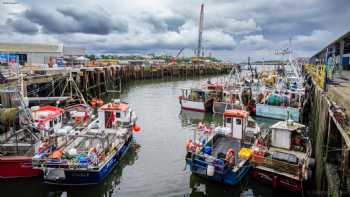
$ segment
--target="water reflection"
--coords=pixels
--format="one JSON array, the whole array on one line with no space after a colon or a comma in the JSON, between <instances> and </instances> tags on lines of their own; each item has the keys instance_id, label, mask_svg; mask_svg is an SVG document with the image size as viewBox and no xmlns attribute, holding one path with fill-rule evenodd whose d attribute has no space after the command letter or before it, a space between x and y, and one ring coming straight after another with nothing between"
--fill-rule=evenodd
<instances>
[{"instance_id":1,"label":"water reflection","mask_svg":"<svg viewBox=\"0 0 350 197\"><path fill-rule=\"evenodd\" d=\"M201 122L217 126L218 125L222 125L223 117L222 115L218 114L212 114L208 113L198 112L187 110L181 110L180 115L181 122L183 127L190 127L195 126L200 122Z\"/></svg>"},{"instance_id":2,"label":"water reflection","mask_svg":"<svg viewBox=\"0 0 350 197\"><path fill-rule=\"evenodd\" d=\"M236 196L253 196L253 192L252 191L248 186L249 176L242 180L242 181L239 185L233 186L226 186L219 183L208 181L208 180L197 175L192 174L190 178L190 184L191 192L189 196L192 197L216 196L224 197L227 196L233 197Z\"/></svg>"}]
</instances>

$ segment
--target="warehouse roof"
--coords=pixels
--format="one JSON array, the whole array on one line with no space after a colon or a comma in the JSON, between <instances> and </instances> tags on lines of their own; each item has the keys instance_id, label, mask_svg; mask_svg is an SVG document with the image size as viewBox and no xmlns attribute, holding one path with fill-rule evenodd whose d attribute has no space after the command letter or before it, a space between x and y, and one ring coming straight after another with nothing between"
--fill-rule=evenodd
<instances>
[{"instance_id":1,"label":"warehouse roof","mask_svg":"<svg viewBox=\"0 0 350 197\"><path fill-rule=\"evenodd\" d=\"M0 43L0 51L5 52L18 52L22 53L31 52L41 52L58 53L62 53L63 51L63 44L61 43L57 43L55 44L51 43L47 44L41 43Z\"/></svg>"},{"instance_id":2,"label":"warehouse roof","mask_svg":"<svg viewBox=\"0 0 350 197\"><path fill-rule=\"evenodd\" d=\"M326 51L327 49L328 48L335 44L341 42L339 41L344 40L345 42L344 50L344 54L348 53L350 50L350 31L346 33L341 36L335 40L333 41L325 47L323 48L311 57L315 57L321 54L321 53Z\"/></svg>"}]
</instances>

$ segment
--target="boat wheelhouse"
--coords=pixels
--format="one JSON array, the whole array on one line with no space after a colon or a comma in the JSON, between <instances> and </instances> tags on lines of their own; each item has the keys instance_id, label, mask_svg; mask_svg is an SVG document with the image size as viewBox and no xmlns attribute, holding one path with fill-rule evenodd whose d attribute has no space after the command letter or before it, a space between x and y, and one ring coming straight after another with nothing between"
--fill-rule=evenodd
<instances>
[{"instance_id":1,"label":"boat wheelhouse","mask_svg":"<svg viewBox=\"0 0 350 197\"><path fill-rule=\"evenodd\" d=\"M134 126L136 124L137 118L136 114L131 108L129 104L130 103L120 101L119 99L115 99L110 103L108 103L100 107L98 111L98 116L100 120L104 120L105 121L109 119L107 118L111 118L116 120L120 126L127 128ZM105 111L109 111L114 113L111 113L112 117L107 117L108 113Z\"/></svg>"},{"instance_id":2,"label":"boat wheelhouse","mask_svg":"<svg viewBox=\"0 0 350 197\"><path fill-rule=\"evenodd\" d=\"M34 108L33 106L31 111L34 122L35 127L39 130L41 138L42 137L47 137L62 128L63 114L63 109L58 107L52 106L35 106Z\"/></svg>"},{"instance_id":3,"label":"boat wheelhouse","mask_svg":"<svg viewBox=\"0 0 350 197\"><path fill-rule=\"evenodd\" d=\"M88 127L79 133L68 135L71 139L63 146L48 154L38 154L33 157L32 161L34 168L43 170L45 183L61 185L84 185L97 184L103 180L113 169L127 150L132 142L133 134L133 130L136 130L136 116L132 115L132 111L126 103L122 103L116 100L114 102L106 104L99 108L98 113L98 119L90 123ZM121 114L126 112L130 113L129 115ZM128 122L125 120L127 116Z\"/></svg>"},{"instance_id":4,"label":"boat wheelhouse","mask_svg":"<svg viewBox=\"0 0 350 197\"><path fill-rule=\"evenodd\" d=\"M243 103L241 95L242 94L241 89L235 89L231 90L224 90L221 98L216 98L218 99L214 100L213 107L213 112L221 114L228 110L235 109L243 109Z\"/></svg>"},{"instance_id":5,"label":"boat wheelhouse","mask_svg":"<svg viewBox=\"0 0 350 197\"><path fill-rule=\"evenodd\" d=\"M246 176L251 166L250 160L251 154L250 147L252 144L252 140L249 136L255 136L247 134L249 123L248 125L249 113L241 110L229 110L224 113L224 123L223 127L218 127L214 129L210 129L203 125L199 125L199 130L194 131L194 135L193 139L189 140L186 146L187 150L186 159L186 164L190 166L192 173L197 174L211 180L223 183L229 185L236 185ZM256 124L254 129L248 131L253 133L259 130Z\"/></svg>"},{"instance_id":6,"label":"boat wheelhouse","mask_svg":"<svg viewBox=\"0 0 350 197\"><path fill-rule=\"evenodd\" d=\"M252 175L256 178L271 184L274 188L280 186L295 191L301 191L303 182L309 179L310 173L311 151L312 153L311 143L307 135L305 126L301 124L297 123L292 120L281 121L270 127L270 130L260 136L255 142L253 149L252 161L254 168Z\"/></svg>"}]
</instances>

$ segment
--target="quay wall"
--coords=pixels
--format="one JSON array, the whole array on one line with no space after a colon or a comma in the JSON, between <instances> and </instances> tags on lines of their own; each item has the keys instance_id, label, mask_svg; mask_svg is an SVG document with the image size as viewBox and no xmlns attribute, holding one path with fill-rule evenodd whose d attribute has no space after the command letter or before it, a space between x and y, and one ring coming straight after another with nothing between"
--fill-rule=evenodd
<instances>
[{"instance_id":1,"label":"quay wall","mask_svg":"<svg viewBox=\"0 0 350 197\"><path fill-rule=\"evenodd\" d=\"M317 70L314 65L304 65L304 71L306 82L306 98L303 111L303 123L309 126L309 136L311 140L313 149L313 156L315 159L315 163L313 171L313 176L310 181L313 187L312 194L322 194L322 196L342 196L345 194L349 194L349 175L348 171L349 167L349 152L350 144L349 135L345 126L339 123L338 111L335 111L337 105L329 96L328 92L324 91L323 77L322 70Z\"/></svg>"}]
</instances>

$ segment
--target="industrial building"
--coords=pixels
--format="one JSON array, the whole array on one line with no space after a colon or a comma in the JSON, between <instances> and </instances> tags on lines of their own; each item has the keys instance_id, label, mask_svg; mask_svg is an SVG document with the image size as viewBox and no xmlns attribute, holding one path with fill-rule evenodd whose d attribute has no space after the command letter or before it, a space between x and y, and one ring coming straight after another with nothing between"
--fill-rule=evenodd
<instances>
[{"instance_id":1,"label":"industrial building","mask_svg":"<svg viewBox=\"0 0 350 197\"><path fill-rule=\"evenodd\" d=\"M345 34L329 44L311 57L310 59L310 63L315 64L324 64L328 61L329 57L333 57L337 66L342 70L350 70L350 31Z\"/></svg>"},{"instance_id":2,"label":"industrial building","mask_svg":"<svg viewBox=\"0 0 350 197\"><path fill-rule=\"evenodd\" d=\"M47 43L0 43L0 62L5 63L17 63L21 65L37 65L54 64L58 58L65 58L83 56L85 55L85 49L79 48L65 47L64 44L60 43L51 44Z\"/></svg>"}]
</instances>

